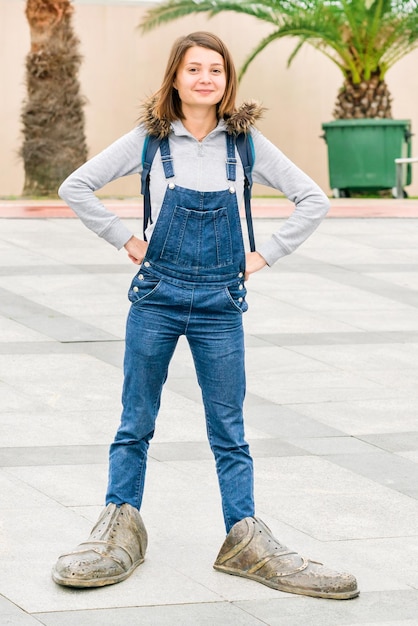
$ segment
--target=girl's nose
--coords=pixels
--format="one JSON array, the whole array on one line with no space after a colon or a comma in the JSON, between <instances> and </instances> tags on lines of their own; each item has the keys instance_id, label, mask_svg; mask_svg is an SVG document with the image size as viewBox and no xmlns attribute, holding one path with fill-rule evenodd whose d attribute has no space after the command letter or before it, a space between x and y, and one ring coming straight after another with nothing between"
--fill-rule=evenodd
<instances>
[{"instance_id":1,"label":"girl's nose","mask_svg":"<svg viewBox=\"0 0 418 626\"><path fill-rule=\"evenodd\" d=\"M205 83L210 82L211 79L209 73L202 73L202 74L200 78L200 82L201 82Z\"/></svg>"}]
</instances>

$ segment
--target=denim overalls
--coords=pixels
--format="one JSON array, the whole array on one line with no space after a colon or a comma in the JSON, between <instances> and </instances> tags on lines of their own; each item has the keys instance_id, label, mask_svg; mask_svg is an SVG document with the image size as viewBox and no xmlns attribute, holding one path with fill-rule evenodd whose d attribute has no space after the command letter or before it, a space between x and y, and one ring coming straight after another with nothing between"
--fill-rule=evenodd
<instances>
[{"instance_id":1,"label":"denim overalls","mask_svg":"<svg viewBox=\"0 0 418 626\"><path fill-rule=\"evenodd\" d=\"M219 192L201 192L177 186L174 181L174 172L168 139L162 141L160 149L167 187L163 203L146 255L129 291L131 306L127 322L121 423L110 449L109 481L106 503L128 504L140 509L143 494L148 445L153 435L163 386L167 377L168 367L179 337L185 335L190 346L203 399L208 437L215 458L226 530L245 517L254 516L253 481L253 464L244 435L242 408L245 394L244 350L242 314L247 308L244 283L245 255L234 182L236 177L235 140L225 133L227 150L226 167L226 189Z\"/></svg>"}]
</instances>

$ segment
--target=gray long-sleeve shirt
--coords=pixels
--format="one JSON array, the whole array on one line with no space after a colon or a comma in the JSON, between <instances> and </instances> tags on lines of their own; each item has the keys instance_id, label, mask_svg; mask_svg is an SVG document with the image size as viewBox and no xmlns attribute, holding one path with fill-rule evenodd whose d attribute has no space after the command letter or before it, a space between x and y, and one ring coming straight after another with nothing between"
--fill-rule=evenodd
<instances>
[{"instance_id":1,"label":"gray long-sleeve shirt","mask_svg":"<svg viewBox=\"0 0 418 626\"><path fill-rule=\"evenodd\" d=\"M273 233L270 239L257 246L257 250L270 266L280 258L292 252L311 235L325 216L329 208L329 200L315 182L295 165L256 129L252 128L251 133L254 141L255 157L253 172L253 181L265 185L281 192L295 205L295 209L277 232ZM133 234L126 224L118 217L105 208L95 192L111 181L123 176L142 173L142 152L147 131L142 123L72 173L60 186L59 195L76 213L87 227L120 250ZM220 120L217 127L200 143L185 128L180 120L172 123L172 133L170 137L170 147L173 158L175 176L174 181L180 186L201 191L216 191L225 189L230 186L226 178L226 160L225 122ZM158 150L153 162L150 179L150 187L152 211L152 223L146 232L149 241L162 204L167 184ZM237 155L237 173L236 188L238 204L242 204L244 176L241 161Z\"/></svg>"}]
</instances>

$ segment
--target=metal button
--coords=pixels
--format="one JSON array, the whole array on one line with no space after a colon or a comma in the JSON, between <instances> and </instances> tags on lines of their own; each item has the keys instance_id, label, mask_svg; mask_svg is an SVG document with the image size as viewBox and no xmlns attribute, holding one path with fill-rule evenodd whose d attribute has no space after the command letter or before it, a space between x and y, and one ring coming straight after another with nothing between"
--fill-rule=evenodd
<instances>
[{"instance_id":1,"label":"metal button","mask_svg":"<svg viewBox=\"0 0 418 626\"><path fill-rule=\"evenodd\" d=\"M138 277L139 280L144 280L144 278L142 274L139 274Z\"/></svg>"},{"instance_id":2,"label":"metal button","mask_svg":"<svg viewBox=\"0 0 418 626\"><path fill-rule=\"evenodd\" d=\"M240 272L238 275L239 278L242 278L243 276L243 272Z\"/></svg>"},{"instance_id":3,"label":"metal button","mask_svg":"<svg viewBox=\"0 0 418 626\"><path fill-rule=\"evenodd\" d=\"M136 286L134 286L133 289L134 292L138 292L139 290L140 289Z\"/></svg>"},{"instance_id":4,"label":"metal button","mask_svg":"<svg viewBox=\"0 0 418 626\"><path fill-rule=\"evenodd\" d=\"M231 194L235 193L235 189L232 185L229 189L229 191Z\"/></svg>"},{"instance_id":5,"label":"metal button","mask_svg":"<svg viewBox=\"0 0 418 626\"><path fill-rule=\"evenodd\" d=\"M244 287L241 283L239 286L239 290L243 290L244 288Z\"/></svg>"},{"instance_id":6,"label":"metal button","mask_svg":"<svg viewBox=\"0 0 418 626\"><path fill-rule=\"evenodd\" d=\"M173 190L175 188L175 184L173 183L169 183L168 188L169 186L169 189Z\"/></svg>"},{"instance_id":7,"label":"metal button","mask_svg":"<svg viewBox=\"0 0 418 626\"><path fill-rule=\"evenodd\" d=\"M239 299L238 297L238 302L243 302L243 298L241 296Z\"/></svg>"},{"instance_id":8,"label":"metal button","mask_svg":"<svg viewBox=\"0 0 418 626\"><path fill-rule=\"evenodd\" d=\"M144 264L145 267L150 267L150 264L147 260Z\"/></svg>"}]
</instances>

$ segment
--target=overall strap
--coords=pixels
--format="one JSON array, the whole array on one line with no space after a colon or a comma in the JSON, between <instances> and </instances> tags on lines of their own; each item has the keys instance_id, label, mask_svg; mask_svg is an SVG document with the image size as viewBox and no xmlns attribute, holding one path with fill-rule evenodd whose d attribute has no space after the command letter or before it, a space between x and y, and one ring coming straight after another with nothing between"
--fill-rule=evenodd
<instances>
[{"instance_id":1,"label":"overall strap","mask_svg":"<svg viewBox=\"0 0 418 626\"><path fill-rule=\"evenodd\" d=\"M228 181L236 181L236 165L237 161L235 155L235 139L233 135L227 134L226 135L227 152L226 165L226 173Z\"/></svg>"},{"instance_id":2,"label":"overall strap","mask_svg":"<svg viewBox=\"0 0 418 626\"><path fill-rule=\"evenodd\" d=\"M240 133L236 138L236 146L241 159L244 171L244 202L246 219L251 252L255 252L255 241L251 209L251 193L253 181L252 178L252 171L255 157L254 154L254 147L252 138L250 134Z\"/></svg>"},{"instance_id":3,"label":"overall strap","mask_svg":"<svg viewBox=\"0 0 418 626\"><path fill-rule=\"evenodd\" d=\"M174 177L173 159L171 155L168 137L164 137L160 143L160 149L162 164L164 169L165 179Z\"/></svg>"}]
</instances>

